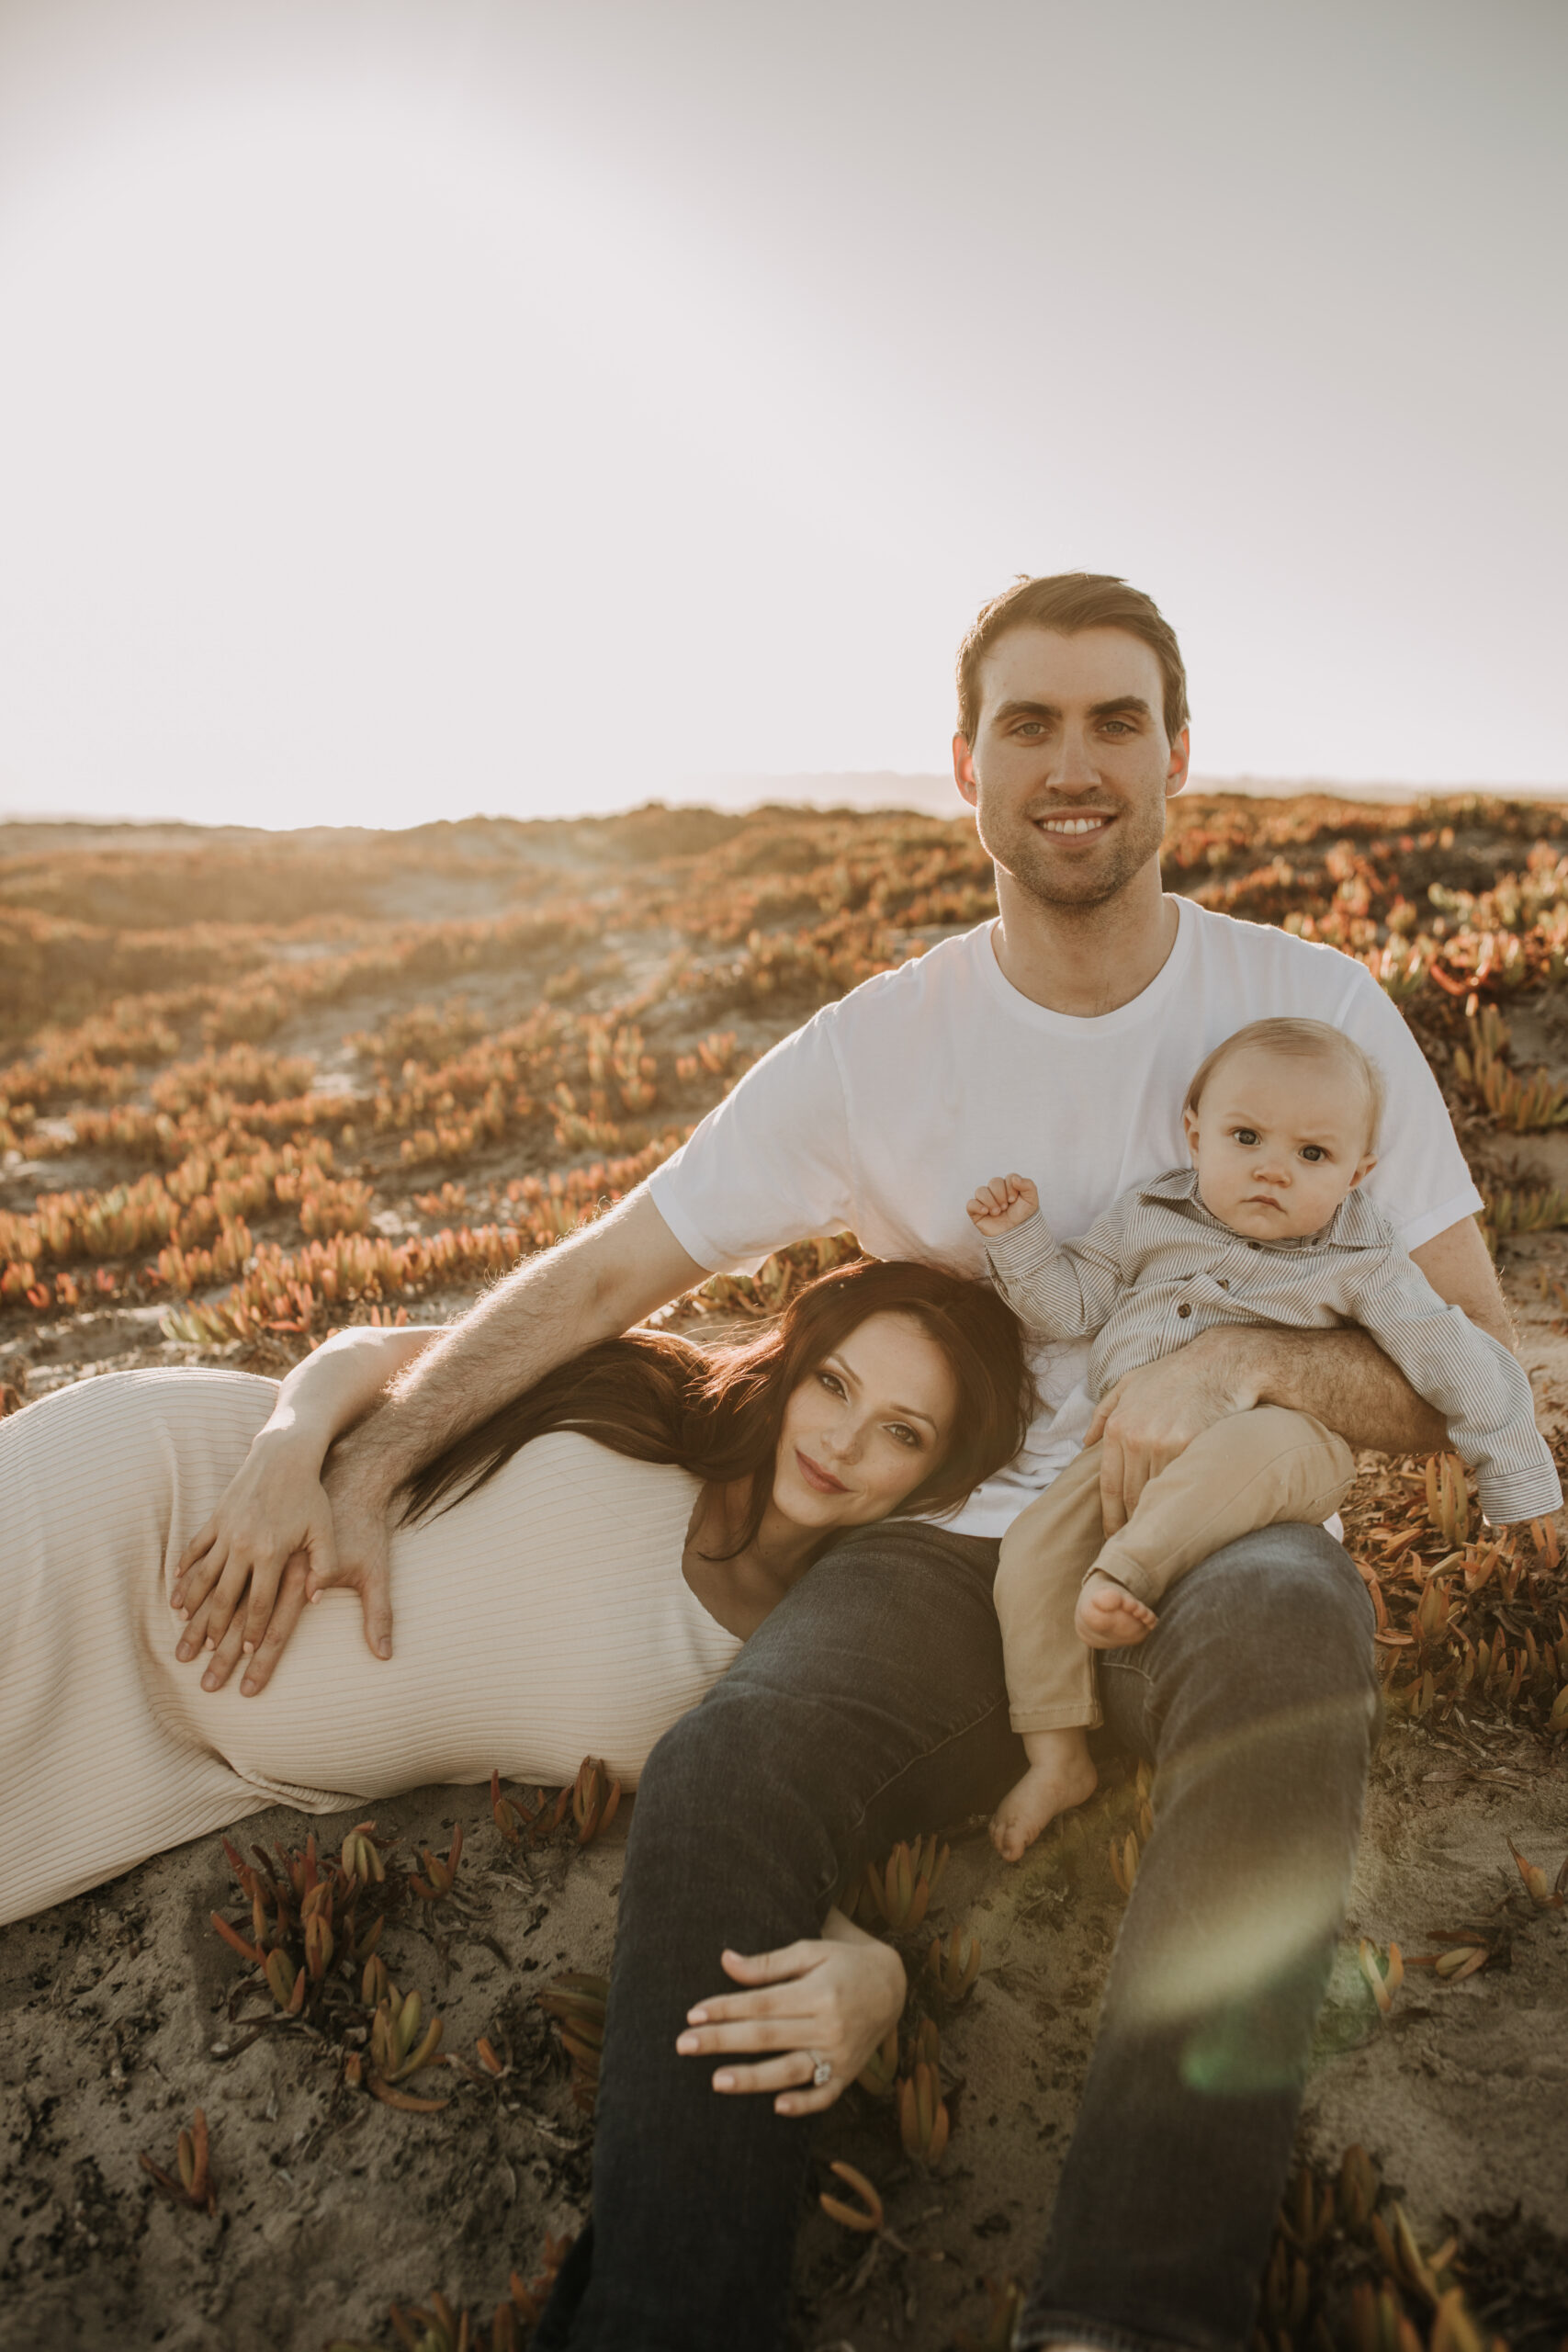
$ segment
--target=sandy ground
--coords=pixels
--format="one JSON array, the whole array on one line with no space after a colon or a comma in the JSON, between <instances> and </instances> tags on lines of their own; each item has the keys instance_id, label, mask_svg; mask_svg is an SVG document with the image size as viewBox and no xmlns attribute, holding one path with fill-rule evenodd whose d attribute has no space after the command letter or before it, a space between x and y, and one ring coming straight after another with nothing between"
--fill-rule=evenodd
<instances>
[{"instance_id":1,"label":"sandy ground","mask_svg":"<svg viewBox=\"0 0 1568 2352\"><path fill-rule=\"evenodd\" d=\"M471 2059L479 2036L513 2046L513 2074L494 2088L451 2076L452 2105L438 2117L397 2114L340 2086L335 2053L309 2031L282 2023L243 2048L227 2011L245 1974L208 1926L231 1892L220 1840L202 1840L0 1935L0 2034L6 2089L0 2158L0 2341L19 2346L317 2347L338 2336L379 2338L389 2303L440 2290L488 2312L587 2209L592 2127L571 2100L566 2063L532 1996L556 1973L608 1968L625 1818L591 1848L550 1847L519 1861L496 1835L485 1790L431 1789L373 1808L380 1830L445 1850L461 1822L471 1920L444 1937L410 1919L392 1926L386 1947L394 1979L419 1985L446 2020L446 2048ZM1506 2245L1505 2268L1568 2289L1568 1914L1547 1913L1516 1936L1510 1961L1450 1987L1412 1973L1387 2021L1379 2021L1354 1961L1358 1937L1426 1951L1426 1932L1489 1913L1518 1883L1506 1838L1553 1873L1568 1851L1568 1771L1562 1748L1494 1723L1470 1740L1394 1724L1378 1758L1353 1901L1303 2122L1302 2153L1330 2169L1353 2141L1373 2151L1427 2246L1455 2227ZM863 2280L863 2244L811 2211L801 2244L801 2346L899 2344L932 2352L984 2324L987 2278L1028 2277L1075 2113L1121 1907L1105 1849L1129 1799L1114 1791L1090 1819L1089 1858L1069 1872L1055 1852L1007 1871L976 1835L959 1844L940 1893L937 1925L968 1924L985 1946L981 1979L943 2038L956 2129L934 2177L906 2163L885 2109L852 2093L822 2132L822 2156L844 2155L875 2178L908 2256L887 2247ZM209 2120L220 2206L213 2221L170 2206L137 2163L143 2149L172 2168L176 2133L199 2104ZM1530 1307L1535 1261L1568 1261L1561 1243L1536 1241L1515 1283L1547 1419L1568 1374L1568 1347ZM278 1807L244 1825L244 1840L338 1843L351 1816L310 1822ZM1515 2319L1515 2347L1556 2341Z\"/></svg>"}]
</instances>

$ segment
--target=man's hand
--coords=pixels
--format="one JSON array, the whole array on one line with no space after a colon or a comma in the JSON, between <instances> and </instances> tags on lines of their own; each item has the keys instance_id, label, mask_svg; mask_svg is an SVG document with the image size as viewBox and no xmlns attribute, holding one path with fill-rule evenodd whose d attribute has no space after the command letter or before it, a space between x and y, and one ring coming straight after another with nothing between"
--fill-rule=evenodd
<instances>
[{"instance_id":1,"label":"man's hand","mask_svg":"<svg viewBox=\"0 0 1568 2352\"><path fill-rule=\"evenodd\" d=\"M329 1589L347 1589L359 1593L367 1644L374 1656L384 1660L391 1656L391 1613L389 1571L390 1511L380 1489L358 1471L350 1436L337 1446L321 1480L334 1541L331 1546L297 1554L288 1563L265 1631L247 1661L241 1689L247 1698L265 1689L306 1606ZM215 1688L227 1679L240 1655L239 1630L245 1620L240 1613L219 1644L204 1677L204 1687Z\"/></svg>"},{"instance_id":2,"label":"man's hand","mask_svg":"<svg viewBox=\"0 0 1568 2352\"><path fill-rule=\"evenodd\" d=\"M1203 1430L1259 1402L1256 1337L1249 1329L1211 1329L1179 1350L1124 1375L1100 1400L1086 1437L1086 1445L1101 1442L1100 1488L1104 1531L1109 1536L1125 1525L1147 1481L1163 1471Z\"/></svg>"},{"instance_id":3,"label":"man's hand","mask_svg":"<svg viewBox=\"0 0 1568 2352\"><path fill-rule=\"evenodd\" d=\"M360 1595L367 1645L375 1656L384 1660L392 1656L389 1551L393 1503L383 1484L363 1463L351 1434L334 1452L324 1476L337 1537L335 1562L330 1567L312 1563L307 1581L307 1599L313 1602L327 1589L350 1589Z\"/></svg>"}]
</instances>

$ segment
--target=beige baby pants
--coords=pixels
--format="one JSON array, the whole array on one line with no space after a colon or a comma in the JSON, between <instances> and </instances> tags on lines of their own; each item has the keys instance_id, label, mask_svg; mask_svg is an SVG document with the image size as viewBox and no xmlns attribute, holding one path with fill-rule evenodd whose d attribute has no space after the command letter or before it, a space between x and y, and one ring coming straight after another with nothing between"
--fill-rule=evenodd
<instances>
[{"instance_id":1,"label":"beige baby pants","mask_svg":"<svg viewBox=\"0 0 1568 2352\"><path fill-rule=\"evenodd\" d=\"M1100 1723L1091 1653L1074 1629L1074 1612L1081 1584L1097 1566L1152 1608L1177 1577L1249 1532L1280 1521L1322 1522L1338 1510L1355 1476L1353 1458L1343 1440L1305 1413L1266 1405L1230 1417L1211 1427L1145 1486L1127 1523L1111 1539L1104 1534L1099 1483L1101 1446L1089 1447L1020 1515L1002 1542L993 1596L1002 1633L1012 1728L1021 1733Z\"/></svg>"}]
</instances>

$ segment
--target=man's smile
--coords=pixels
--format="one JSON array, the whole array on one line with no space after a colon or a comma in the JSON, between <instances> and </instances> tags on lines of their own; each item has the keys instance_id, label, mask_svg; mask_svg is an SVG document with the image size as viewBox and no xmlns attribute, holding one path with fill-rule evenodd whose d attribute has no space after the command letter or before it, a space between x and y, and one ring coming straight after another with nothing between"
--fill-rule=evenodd
<instances>
[{"instance_id":1,"label":"man's smile","mask_svg":"<svg viewBox=\"0 0 1568 2352\"><path fill-rule=\"evenodd\" d=\"M1091 810L1062 815L1049 815L1034 820L1041 830L1063 837L1083 836L1102 831L1113 820L1113 811Z\"/></svg>"}]
</instances>

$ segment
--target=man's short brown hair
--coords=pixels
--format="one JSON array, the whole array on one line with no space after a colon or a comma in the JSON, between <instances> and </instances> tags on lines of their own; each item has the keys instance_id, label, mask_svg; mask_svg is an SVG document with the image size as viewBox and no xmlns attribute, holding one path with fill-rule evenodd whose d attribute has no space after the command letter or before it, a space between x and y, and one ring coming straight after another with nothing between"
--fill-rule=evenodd
<instances>
[{"instance_id":1,"label":"man's short brown hair","mask_svg":"<svg viewBox=\"0 0 1568 2352\"><path fill-rule=\"evenodd\" d=\"M1034 626L1070 635L1093 628L1117 628L1142 639L1155 652L1164 676L1164 722L1168 740L1173 743L1189 720L1185 669L1175 633L1149 597L1117 577L1080 572L1032 578L1023 576L983 607L962 642L957 660L958 730L973 747L980 714L979 672L987 653L1001 636L1021 626Z\"/></svg>"}]
</instances>

